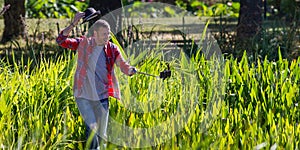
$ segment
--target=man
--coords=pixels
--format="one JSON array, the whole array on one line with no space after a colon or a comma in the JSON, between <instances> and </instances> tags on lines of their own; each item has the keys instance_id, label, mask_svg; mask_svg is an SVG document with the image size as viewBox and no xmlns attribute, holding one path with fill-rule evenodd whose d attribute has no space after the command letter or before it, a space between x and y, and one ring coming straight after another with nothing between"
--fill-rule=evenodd
<instances>
[{"instance_id":1,"label":"man","mask_svg":"<svg viewBox=\"0 0 300 150\"><path fill-rule=\"evenodd\" d=\"M109 41L110 37L110 25L104 20L99 20L95 22L89 31L90 36L86 36L74 38L68 38L68 36L71 31L86 14L82 12L78 12L75 16L73 21L69 26L62 30L56 40L59 45L65 48L68 48L72 50L77 50L78 55L76 72L74 78L74 85L73 89L78 109L85 122L87 131L87 138L92 137L90 145L90 149L100 149L100 139L105 140L106 138L106 133L109 111L109 97L114 97L120 100L120 93L117 80L114 71L114 64L120 67L121 71L125 74L130 76L136 73L136 69L125 62L117 46Z\"/></svg>"}]
</instances>

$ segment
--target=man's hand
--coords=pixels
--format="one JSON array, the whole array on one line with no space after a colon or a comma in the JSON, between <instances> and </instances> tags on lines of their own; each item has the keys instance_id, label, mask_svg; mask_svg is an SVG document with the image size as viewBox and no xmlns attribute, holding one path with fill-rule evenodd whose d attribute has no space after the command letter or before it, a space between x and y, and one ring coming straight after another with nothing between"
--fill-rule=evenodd
<instances>
[{"instance_id":1,"label":"man's hand","mask_svg":"<svg viewBox=\"0 0 300 150\"><path fill-rule=\"evenodd\" d=\"M132 67L129 71L129 76L131 76L137 73L137 69L134 67Z\"/></svg>"},{"instance_id":2,"label":"man's hand","mask_svg":"<svg viewBox=\"0 0 300 150\"><path fill-rule=\"evenodd\" d=\"M72 23L71 24L71 25L76 26L80 20L81 19L84 17L85 17L85 13L83 12L77 12L75 15L75 16Z\"/></svg>"},{"instance_id":3,"label":"man's hand","mask_svg":"<svg viewBox=\"0 0 300 150\"><path fill-rule=\"evenodd\" d=\"M83 12L77 12L75 15L74 19L73 20L69 26L64 29L62 33L64 36L68 36L69 34L72 30L78 23L80 20L81 19L85 16L85 13Z\"/></svg>"}]
</instances>

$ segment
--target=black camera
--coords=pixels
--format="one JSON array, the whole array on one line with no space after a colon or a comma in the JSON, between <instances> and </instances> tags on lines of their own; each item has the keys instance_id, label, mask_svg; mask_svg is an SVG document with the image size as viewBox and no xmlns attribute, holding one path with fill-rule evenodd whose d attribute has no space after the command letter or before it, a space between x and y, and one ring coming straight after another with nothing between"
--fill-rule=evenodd
<instances>
[{"instance_id":1,"label":"black camera","mask_svg":"<svg viewBox=\"0 0 300 150\"><path fill-rule=\"evenodd\" d=\"M160 72L160 77L161 79L165 79L171 76L171 71L170 70L166 70L162 72Z\"/></svg>"}]
</instances>

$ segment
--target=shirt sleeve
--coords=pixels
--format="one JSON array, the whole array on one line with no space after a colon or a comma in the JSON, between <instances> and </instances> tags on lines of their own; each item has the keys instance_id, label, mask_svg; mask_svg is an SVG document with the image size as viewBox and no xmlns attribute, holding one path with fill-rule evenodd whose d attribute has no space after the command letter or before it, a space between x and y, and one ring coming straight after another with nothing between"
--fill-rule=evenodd
<instances>
[{"instance_id":1,"label":"shirt sleeve","mask_svg":"<svg viewBox=\"0 0 300 150\"><path fill-rule=\"evenodd\" d=\"M68 38L68 36L64 36L61 31L60 33L56 39L56 41L58 44L59 45L64 48L68 48L72 50L76 50L78 48L79 44L82 40L83 39L82 37L78 38Z\"/></svg>"},{"instance_id":2,"label":"shirt sleeve","mask_svg":"<svg viewBox=\"0 0 300 150\"><path fill-rule=\"evenodd\" d=\"M120 52L118 48L116 48L115 54L116 58L116 62L115 60L117 66L119 66L122 72L127 75L131 75L131 69L135 67L131 66L130 65L128 62L127 63Z\"/></svg>"}]
</instances>

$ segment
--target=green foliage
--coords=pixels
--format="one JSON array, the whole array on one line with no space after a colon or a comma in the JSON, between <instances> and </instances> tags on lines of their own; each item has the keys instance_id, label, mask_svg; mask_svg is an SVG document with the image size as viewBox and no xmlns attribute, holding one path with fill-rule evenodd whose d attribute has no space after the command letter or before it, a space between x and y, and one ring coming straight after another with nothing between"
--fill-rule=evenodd
<instances>
[{"instance_id":1,"label":"green foliage","mask_svg":"<svg viewBox=\"0 0 300 150\"><path fill-rule=\"evenodd\" d=\"M182 15L183 11L186 11L183 9L170 5L165 4L165 5L154 3L151 4L153 5L146 5L148 4L143 2L137 1L136 1L131 4L133 5L127 5L125 11L126 11L125 13L127 17L141 17L146 18L155 17L153 18L160 17L174 17Z\"/></svg>"},{"instance_id":2,"label":"green foliage","mask_svg":"<svg viewBox=\"0 0 300 150\"><path fill-rule=\"evenodd\" d=\"M88 5L88 1L84 2L80 2L76 0L28 0L26 2L26 13L29 18L72 18L76 12L85 10L86 9Z\"/></svg>"},{"instance_id":3,"label":"green foliage","mask_svg":"<svg viewBox=\"0 0 300 150\"><path fill-rule=\"evenodd\" d=\"M208 5L203 2L195 0L188 0L187 2L179 0L177 0L176 3L178 6L191 12L198 16L205 16L209 17L220 16L220 15L225 16L238 18L240 6L239 2L227 2L226 4L222 3L216 3L212 5Z\"/></svg>"},{"instance_id":4,"label":"green foliage","mask_svg":"<svg viewBox=\"0 0 300 150\"><path fill-rule=\"evenodd\" d=\"M300 8L299 1L295 0L283 0L277 1L273 0L269 0L267 1L268 7L271 9L268 12L268 16L272 17L276 16L279 17L283 17L280 19L294 19L299 18L298 16L300 15L299 6Z\"/></svg>"},{"instance_id":5,"label":"green foliage","mask_svg":"<svg viewBox=\"0 0 300 150\"><path fill-rule=\"evenodd\" d=\"M82 127L83 123L73 101L71 84L74 67L74 61L70 57L66 59L61 57L57 60L49 61L43 60L36 69L31 70L33 61L24 62L22 59L11 64L1 61L1 75L1 79L0 112L1 116L0 123L0 129L2 133L0 137L0 145L6 149L18 149L18 147L22 149L56 149L66 147L74 142L79 141L84 131ZM69 138L75 139L72 141L68 141ZM17 64L18 61L22 64Z\"/></svg>"},{"instance_id":6,"label":"green foliage","mask_svg":"<svg viewBox=\"0 0 300 150\"><path fill-rule=\"evenodd\" d=\"M111 117L121 123L134 128L136 127L145 128L155 126L169 118L176 112L185 107L187 111L191 114L182 131L164 143L151 148L156 149L218 149L222 148L243 149L263 148L268 149L275 147L279 149L299 149L300 133L299 117L300 111L299 107L300 87L300 59L294 60L290 62L282 57L279 50L279 58L276 62L265 59L250 63L245 53L240 62L232 58L226 60L223 65L215 60L206 60L203 55L198 54L195 59L188 60L182 57L171 62L172 77L164 82L154 78L141 75L136 75L132 77L125 77L117 71L123 95L123 105L112 98L111 105ZM56 60L41 61L38 67L29 69L33 61L24 62L22 59L13 63L0 62L0 117L0 145L8 149L83 149L85 140L83 121L80 117L72 95L72 82L76 61L74 56L69 54ZM163 69L165 65L155 53L150 53L143 62L138 64L140 70L155 74ZM157 110L147 113L136 113L124 108L124 104L130 106L143 108L143 105L133 105L137 102L145 102L152 99L159 100L162 92L164 98ZM220 107L212 105L212 111L207 113L205 111L213 97L219 96L215 93L226 95L220 97ZM203 122L209 114L213 114L214 118L204 132ZM110 143L108 149L121 148ZM220 81L226 84L216 88ZM221 73L212 73L216 70ZM170 125L164 128L171 128Z\"/></svg>"}]
</instances>

